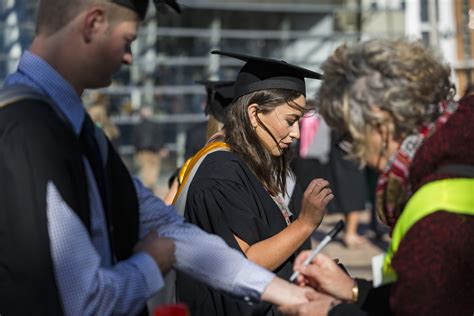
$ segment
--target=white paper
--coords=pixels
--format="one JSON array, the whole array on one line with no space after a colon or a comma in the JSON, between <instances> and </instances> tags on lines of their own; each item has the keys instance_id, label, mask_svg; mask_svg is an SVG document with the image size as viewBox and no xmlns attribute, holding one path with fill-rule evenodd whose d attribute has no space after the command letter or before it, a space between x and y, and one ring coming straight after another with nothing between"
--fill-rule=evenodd
<instances>
[{"instance_id":1,"label":"white paper","mask_svg":"<svg viewBox=\"0 0 474 316\"><path fill-rule=\"evenodd\" d=\"M383 277L383 268L385 253L382 253L382 254L372 257L372 266L373 284L374 288L382 285Z\"/></svg>"}]
</instances>

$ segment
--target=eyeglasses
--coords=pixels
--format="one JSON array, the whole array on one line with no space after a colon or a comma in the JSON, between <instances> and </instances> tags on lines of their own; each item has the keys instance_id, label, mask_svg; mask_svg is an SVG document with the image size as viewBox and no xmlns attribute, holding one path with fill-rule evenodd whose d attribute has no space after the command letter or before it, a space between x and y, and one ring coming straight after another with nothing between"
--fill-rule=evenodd
<instances>
[{"instance_id":1,"label":"eyeglasses","mask_svg":"<svg viewBox=\"0 0 474 316\"><path fill-rule=\"evenodd\" d=\"M317 109L313 108L308 110L303 114L303 118L306 118L315 116L319 117L320 114L318 113Z\"/></svg>"}]
</instances>

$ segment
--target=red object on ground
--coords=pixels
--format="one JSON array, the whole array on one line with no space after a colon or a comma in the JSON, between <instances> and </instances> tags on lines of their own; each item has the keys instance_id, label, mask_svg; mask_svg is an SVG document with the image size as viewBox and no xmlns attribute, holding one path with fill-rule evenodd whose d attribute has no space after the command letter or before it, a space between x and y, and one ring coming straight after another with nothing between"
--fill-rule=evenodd
<instances>
[{"instance_id":1,"label":"red object on ground","mask_svg":"<svg viewBox=\"0 0 474 316\"><path fill-rule=\"evenodd\" d=\"M185 304L177 303L179 304L173 304L161 305L156 308L154 312L154 316L190 316L189 310Z\"/></svg>"}]
</instances>

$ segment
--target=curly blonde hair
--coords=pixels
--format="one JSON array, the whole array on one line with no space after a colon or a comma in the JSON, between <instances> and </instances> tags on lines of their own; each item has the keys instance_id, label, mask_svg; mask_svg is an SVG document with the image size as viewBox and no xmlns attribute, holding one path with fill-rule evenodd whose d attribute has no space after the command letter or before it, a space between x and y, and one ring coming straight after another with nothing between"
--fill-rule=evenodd
<instances>
[{"instance_id":1,"label":"curly blonde hair","mask_svg":"<svg viewBox=\"0 0 474 316\"><path fill-rule=\"evenodd\" d=\"M374 105L390 114L394 124L394 137L399 140L414 132L421 124L434 121L439 114L439 102L454 97L454 88L450 81L450 67L444 63L431 51L418 41L376 39L356 44L352 46L342 45L323 63L322 68L324 72L322 84L317 97L319 111L331 127L349 136L352 142L352 148L349 156L363 163L363 158L367 148L366 137L370 129L385 123L380 113L373 111Z\"/></svg>"}]
</instances>

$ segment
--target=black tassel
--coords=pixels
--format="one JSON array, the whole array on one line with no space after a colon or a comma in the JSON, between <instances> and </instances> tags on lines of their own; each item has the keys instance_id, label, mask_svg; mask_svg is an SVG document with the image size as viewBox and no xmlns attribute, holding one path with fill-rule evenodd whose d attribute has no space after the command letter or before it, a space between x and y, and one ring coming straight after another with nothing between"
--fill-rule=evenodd
<instances>
[{"instance_id":1,"label":"black tassel","mask_svg":"<svg viewBox=\"0 0 474 316\"><path fill-rule=\"evenodd\" d=\"M168 8L172 8L175 12L180 13L182 12L182 9L180 5L177 1L173 0L153 0L156 8L156 11L160 13L165 13L170 9Z\"/></svg>"}]
</instances>

